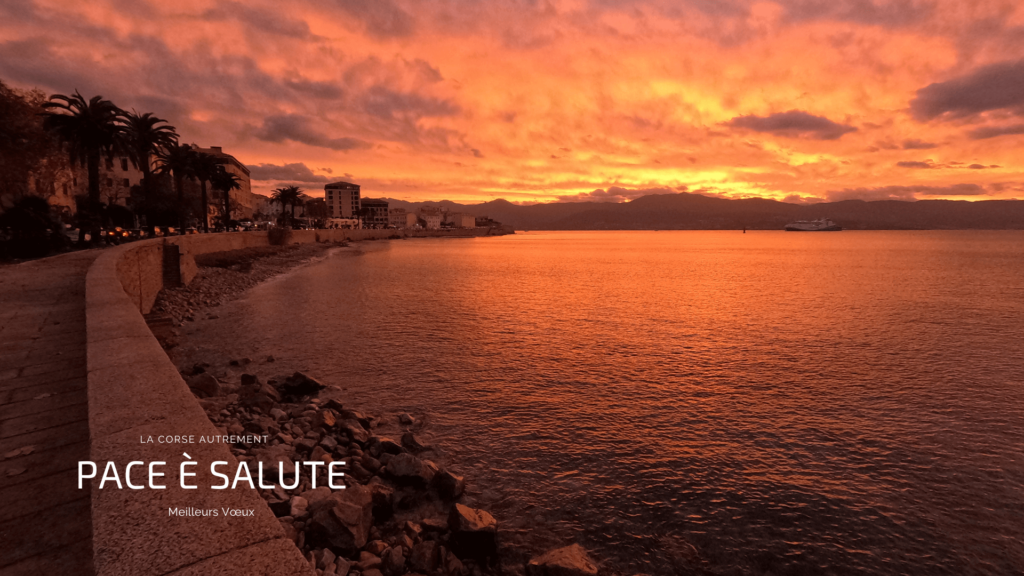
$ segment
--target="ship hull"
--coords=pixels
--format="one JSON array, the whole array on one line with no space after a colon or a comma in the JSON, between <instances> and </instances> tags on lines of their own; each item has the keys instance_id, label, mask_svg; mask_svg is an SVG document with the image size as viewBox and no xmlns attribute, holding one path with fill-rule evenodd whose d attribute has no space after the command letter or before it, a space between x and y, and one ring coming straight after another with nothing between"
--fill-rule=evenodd
<instances>
[{"instance_id":1,"label":"ship hull","mask_svg":"<svg viewBox=\"0 0 1024 576\"><path fill-rule=\"evenodd\" d=\"M807 228L792 226L786 226L784 231L811 232L820 232L837 231L841 231L844 229L840 226L833 226L818 228Z\"/></svg>"}]
</instances>

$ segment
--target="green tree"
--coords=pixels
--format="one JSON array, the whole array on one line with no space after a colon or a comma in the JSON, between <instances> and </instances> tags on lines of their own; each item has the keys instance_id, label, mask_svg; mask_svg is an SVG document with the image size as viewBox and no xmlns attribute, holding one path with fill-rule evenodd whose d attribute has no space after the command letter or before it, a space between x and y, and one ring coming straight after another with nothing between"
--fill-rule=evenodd
<instances>
[{"instance_id":1,"label":"green tree","mask_svg":"<svg viewBox=\"0 0 1024 576\"><path fill-rule=\"evenodd\" d=\"M72 166L84 162L88 175L88 195L93 208L100 204L100 183L99 168L101 155L111 156L125 151L126 145L124 122L125 112L112 103L98 95L86 101L77 90L71 97L55 93L43 106L44 127L51 132L64 144Z\"/></svg>"},{"instance_id":2,"label":"green tree","mask_svg":"<svg viewBox=\"0 0 1024 576\"><path fill-rule=\"evenodd\" d=\"M47 100L45 94L37 90L21 91L10 88L0 80L0 211L10 208L23 197L31 193L32 189L30 182L34 179L38 182L34 192L41 194L47 191L38 186L41 180L44 184L42 188L51 189L58 174L67 170L66 156L59 151L60 143L53 135L43 128L42 106Z\"/></svg>"},{"instance_id":3,"label":"green tree","mask_svg":"<svg viewBox=\"0 0 1024 576\"><path fill-rule=\"evenodd\" d=\"M213 178L211 183L214 189L222 191L223 197L223 218L224 228L228 227L231 219L230 190L241 190L240 180L238 176L229 172L221 165Z\"/></svg>"},{"instance_id":4,"label":"green tree","mask_svg":"<svg viewBox=\"0 0 1024 576\"><path fill-rule=\"evenodd\" d=\"M187 144L172 143L157 153L157 174L172 174L177 200L177 207L179 226L184 228L184 214L185 206L183 184L185 179L195 179L195 166L196 152Z\"/></svg>"},{"instance_id":5,"label":"green tree","mask_svg":"<svg viewBox=\"0 0 1024 576\"><path fill-rule=\"evenodd\" d=\"M222 168L215 157L209 154L197 151L193 160L195 177L199 180L201 187L201 200L202 226L204 232L209 232L209 209L207 185L216 175Z\"/></svg>"},{"instance_id":6,"label":"green tree","mask_svg":"<svg viewBox=\"0 0 1024 576\"><path fill-rule=\"evenodd\" d=\"M291 217L294 221L295 215L295 206L301 202L300 194L302 189L296 186L288 186L273 190L271 200L278 203L282 206L282 216L283 218L286 206L291 206Z\"/></svg>"},{"instance_id":7,"label":"green tree","mask_svg":"<svg viewBox=\"0 0 1024 576\"><path fill-rule=\"evenodd\" d=\"M168 124L167 121L156 117L150 113L140 114L133 110L122 117L127 138L127 149L128 155L133 165L142 171L143 175L141 186L145 213L152 209L153 186L152 181L152 162L154 158L171 146L177 143L178 136L174 127Z\"/></svg>"}]
</instances>

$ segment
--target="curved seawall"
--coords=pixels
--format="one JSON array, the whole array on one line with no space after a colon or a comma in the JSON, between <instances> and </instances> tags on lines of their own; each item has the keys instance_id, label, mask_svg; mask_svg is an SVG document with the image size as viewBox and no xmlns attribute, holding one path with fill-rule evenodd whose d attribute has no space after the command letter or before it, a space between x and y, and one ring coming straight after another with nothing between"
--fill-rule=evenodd
<instances>
[{"instance_id":1,"label":"curved seawall","mask_svg":"<svg viewBox=\"0 0 1024 576\"><path fill-rule=\"evenodd\" d=\"M116 489L109 483L102 491L94 479L91 501L94 562L96 574L141 576L171 574L311 574L315 573L257 492L247 488L216 490L208 488L221 482L208 472L211 461L228 461L223 470L235 470L236 462L227 445L218 443L168 444L146 440L168 435L201 437L219 434L143 320L166 281L190 281L196 272L195 255L269 244L266 231L185 236L148 240L107 249L94 262L86 276L86 303L88 414L91 460L97 464L97 479L102 476L105 463L114 462L122 474L128 462L167 462L162 468L164 489ZM487 229L447 231L343 230L294 231L291 244L391 238L395 236L488 236ZM251 517L185 517L169 513L173 508L253 510ZM179 487L180 464L189 459L198 462L192 482L201 488L189 490ZM145 466L137 466L133 480L136 485L146 479Z\"/></svg>"}]
</instances>

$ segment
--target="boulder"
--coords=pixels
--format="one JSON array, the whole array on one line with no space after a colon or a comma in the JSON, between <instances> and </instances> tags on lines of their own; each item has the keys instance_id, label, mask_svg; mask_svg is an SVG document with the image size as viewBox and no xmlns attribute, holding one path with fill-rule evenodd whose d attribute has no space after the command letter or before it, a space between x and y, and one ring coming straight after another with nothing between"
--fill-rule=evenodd
<instances>
[{"instance_id":1,"label":"boulder","mask_svg":"<svg viewBox=\"0 0 1024 576\"><path fill-rule=\"evenodd\" d=\"M431 462L426 460L422 460L410 453L403 453L393 457L389 462L387 469L388 474L398 482L408 484L413 484L423 486L428 485L433 479L437 471L437 467Z\"/></svg>"},{"instance_id":2,"label":"boulder","mask_svg":"<svg viewBox=\"0 0 1024 576\"><path fill-rule=\"evenodd\" d=\"M426 450L428 447L421 445L412 432L407 432L402 435L401 440L402 446L406 449L413 452L420 452Z\"/></svg>"},{"instance_id":3,"label":"boulder","mask_svg":"<svg viewBox=\"0 0 1024 576\"><path fill-rule=\"evenodd\" d=\"M372 520L373 501L370 490L360 485L352 485L343 490L332 493L330 497L311 505L311 517L307 524L307 535L310 542L321 547L328 547L345 556L351 556L364 547L368 541Z\"/></svg>"},{"instance_id":4,"label":"boulder","mask_svg":"<svg viewBox=\"0 0 1024 576\"><path fill-rule=\"evenodd\" d=\"M465 489L465 485L464 478L442 469L435 474L432 481L433 488L442 499L451 501L458 498L462 495Z\"/></svg>"},{"instance_id":5,"label":"boulder","mask_svg":"<svg viewBox=\"0 0 1024 576\"><path fill-rule=\"evenodd\" d=\"M310 506L314 506L318 503L330 498L332 494L331 489L325 486L318 486L317 488L305 491L299 494L302 498L306 499Z\"/></svg>"},{"instance_id":6,"label":"boulder","mask_svg":"<svg viewBox=\"0 0 1024 576\"><path fill-rule=\"evenodd\" d=\"M577 543L569 546L551 550L538 557L533 558L527 563L526 570L528 576L598 576L598 566L589 556L584 548Z\"/></svg>"},{"instance_id":7,"label":"boulder","mask_svg":"<svg viewBox=\"0 0 1024 576\"><path fill-rule=\"evenodd\" d=\"M319 410L314 416L312 420L312 425L315 427L319 427L330 428L334 427L337 421L337 417L334 411L330 409L325 409L323 410Z\"/></svg>"},{"instance_id":8,"label":"boulder","mask_svg":"<svg viewBox=\"0 0 1024 576\"><path fill-rule=\"evenodd\" d=\"M404 572L405 558L400 547L386 549L383 553L381 570L385 576L400 576Z\"/></svg>"},{"instance_id":9,"label":"boulder","mask_svg":"<svg viewBox=\"0 0 1024 576\"><path fill-rule=\"evenodd\" d=\"M409 559L410 568L415 571L426 574L434 572L438 565L440 559L438 542L431 540L427 540L414 545L410 554Z\"/></svg>"},{"instance_id":10,"label":"boulder","mask_svg":"<svg viewBox=\"0 0 1024 576\"><path fill-rule=\"evenodd\" d=\"M276 401L272 398L265 394L258 392L243 399L240 403L240 405L253 411L266 414L270 412L276 405Z\"/></svg>"},{"instance_id":11,"label":"boulder","mask_svg":"<svg viewBox=\"0 0 1024 576\"><path fill-rule=\"evenodd\" d=\"M326 569L328 564L334 563L337 557L329 548L323 550L318 560L317 564L317 568L322 569L320 570Z\"/></svg>"},{"instance_id":12,"label":"boulder","mask_svg":"<svg viewBox=\"0 0 1024 576\"><path fill-rule=\"evenodd\" d=\"M284 381L279 383L278 386L284 396L297 399L317 395L325 386L316 380L300 372L296 372L291 376L287 377Z\"/></svg>"},{"instance_id":13,"label":"boulder","mask_svg":"<svg viewBox=\"0 0 1024 576\"><path fill-rule=\"evenodd\" d=\"M259 380L257 376L252 374L243 373L240 378L241 385L244 387L259 387Z\"/></svg>"},{"instance_id":14,"label":"boulder","mask_svg":"<svg viewBox=\"0 0 1024 576\"><path fill-rule=\"evenodd\" d=\"M348 434L349 438L353 441L357 442L362 445L366 444L368 441L370 436L366 429L356 420L343 420L336 424L337 429Z\"/></svg>"},{"instance_id":15,"label":"boulder","mask_svg":"<svg viewBox=\"0 0 1024 576\"><path fill-rule=\"evenodd\" d=\"M333 463L333 458L329 454L323 447L318 445L313 450L310 456L310 460L322 461L328 464Z\"/></svg>"},{"instance_id":16,"label":"boulder","mask_svg":"<svg viewBox=\"0 0 1024 576\"><path fill-rule=\"evenodd\" d=\"M393 502L394 490L392 487L385 484L378 478L375 478L366 485L371 493L373 505L373 514L374 518L381 521L391 518L394 512Z\"/></svg>"},{"instance_id":17,"label":"boulder","mask_svg":"<svg viewBox=\"0 0 1024 576\"><path fill-rule=\"evenodd\" d=\"M401 445L390 438L384 437L378 437L374 436L369 439L367 446L370 452L376 457L378 457L382 454L399 454L406 451Z\"/></svg>"},{"instance_id":18,"label":"boulder","mask_svg":"<svg viewBox=\"0 0 1024 576\"><path fill-rule=\"evenodd\" d=\"M410 415L406 413L401 413L398 417L400 424L405 425L411 425L415 422L414 418Z\"/></svg>"},{"instance_id":19,"label":"boulder","mask_svg":"<svg viewBox=\"0 0 1024 576\"><path fill-rule=\"evenodd\" d=\"M461 504L456 504L452 507L449 517L449 527L452 532L450 540L453 552L460 558L487 559L496 556L497 550L497 522L488 512L468 507Z\"/></svg>"},{"instance_id":20,"label":"boulder","mask_svg":"<svg viewBox=\"0 0 1024 576\"><path fill-rule=\"evenodd\" d=\"M188 378L187 383L189 387L193 392L201 397L215 397L220 395L220 383L213 375L204 372Z\"/></svg>"},{"instance_id":21,"label":"boulder","mask_svg":"<svg viewBox=\"0 0 1024 576\"><path fill-rule=\"evenodd\" d=\"M308 501L300 496L293 496L290 501L290 515L294 518L300 518L306 514L308 507Z\"/></svg>"},{"instance_id":22,"label":"boulder","mask_svg":"<svg viewBox=\"0 0 1024 576\"><path fill-rule=\"evenodd\" d=\"M388 548L387 544L382 540L374 540L369 542L365 548L365 551L372 553L370 554L381 555Z\"/></svg>"},{"instance_id":23,"label":"boulder","mask_svg":"<svg viewBox=\"0 0 1024 576\"><path fill-rule=\"evenodd\" d=\"M382 558L367 551L362 551L359 555L359 560L355 567L361 571L364 571L372 569L380 569L382 565Z\"/></svg>"},{"instance_id":24,"label":"boulder","mask_svg":"<svg viewBox=\"0 0 1024 576\"><path fill-rule=\"evenodd\" d=\"M263 464L264 476L269 481L275 480L279 479L279 470L282 470L285 476L291 476L295 474L295 463L292 452L291 447L285 444L280 444L266 448L259 448L252 451L253 455L259 463ZM250 464L250 471L255 475L259 466ZM273 477L268 477L268 473L272 473Z\"/></svg>"},{"instance_id":25,"label":"boulder","mask_svg":"<svg viewBox=\"0 0 1024 576\"><path fill-rule=\"evenodd\" d=\"M467 572L461 561L450 551L445 551L442 560L444 574L448 576L464 576Z\"/></svg>"}]
</instances>

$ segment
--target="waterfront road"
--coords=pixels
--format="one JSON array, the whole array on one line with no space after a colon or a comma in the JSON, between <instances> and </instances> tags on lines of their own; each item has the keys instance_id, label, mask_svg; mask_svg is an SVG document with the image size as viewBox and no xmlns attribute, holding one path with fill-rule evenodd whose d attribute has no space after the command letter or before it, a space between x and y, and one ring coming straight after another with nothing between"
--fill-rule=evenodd
<instances>
[{"instance_id":1,"label":"waterfront road","mask_svg":"<svg viewBox=\"0 0 1024 576\"><path fill-rule=\"evenodd\" d=\"M0 575L58 574L67 575L92 574L92 538L89 489L77 489L76 473L78 460L89 460L89 433L87 401L85 282L86 272L100 250L88 250L0 268Z\"/></svg>"}]
</instances>

